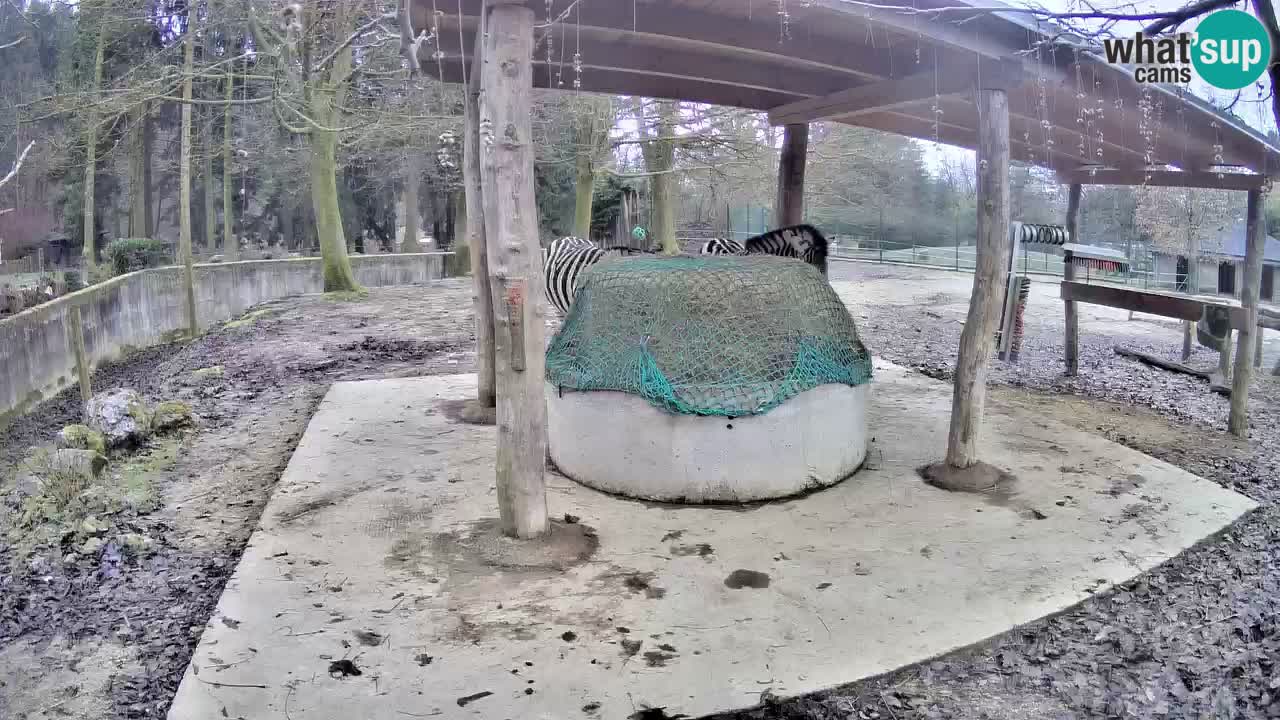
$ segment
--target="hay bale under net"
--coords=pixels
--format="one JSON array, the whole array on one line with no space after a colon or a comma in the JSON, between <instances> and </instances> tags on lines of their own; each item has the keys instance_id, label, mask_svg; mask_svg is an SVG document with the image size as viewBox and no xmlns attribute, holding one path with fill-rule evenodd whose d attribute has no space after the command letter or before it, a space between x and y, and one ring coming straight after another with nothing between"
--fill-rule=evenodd
<instances>
[{"instance_id":1,"label":"hay bale under net","mask_svg":"<svg viewBox=\"0 0 1280 720\"><path fill-rule=\"evenodd\" d=\"M859 386L872 380L872 359L859 339L853 318L821 273L800 260L764 256L740 257L626 258L594 266L579 278L575 300L546 354L546 380L559 390L623 392L640 396L666 412L690 415L737 417L763 414L807 390L829 383Z\"/></svg>"}]
</instances>

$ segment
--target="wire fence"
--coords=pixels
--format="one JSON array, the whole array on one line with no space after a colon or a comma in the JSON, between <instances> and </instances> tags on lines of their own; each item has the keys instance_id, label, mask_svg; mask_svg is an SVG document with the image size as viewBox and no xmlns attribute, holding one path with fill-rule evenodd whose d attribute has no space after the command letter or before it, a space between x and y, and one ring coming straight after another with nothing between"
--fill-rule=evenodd
<instances>
[{"instance_id":1,"label":"wire fence","mask_svg":"<svg viewBox=\"0 0 1280 720\"><path fill-rule=\"evenodd\" d=\"M839 259L909 265L972 272L976 266L976 247L972 245L928 245L848 236L828 235L830 256ZM1084 281L1101 281L1123 284L1141 288L1177 290L1185 280L1175 272L1159 272L1153 253L1144 251L1130 263L1128 269L1122 272L1103 271L1083 266L1077 272L1078 278ZM1021 273L1038 274L1062 277L1065 272L1062 253L1031 250L1024 246L1016 264L1016 270ZM687 251L697 252L707 238L683 237L678 239ZM748 231L732 231L722 234L737 239L745 239L754 235Z\"/></svg>"}]
</instances>

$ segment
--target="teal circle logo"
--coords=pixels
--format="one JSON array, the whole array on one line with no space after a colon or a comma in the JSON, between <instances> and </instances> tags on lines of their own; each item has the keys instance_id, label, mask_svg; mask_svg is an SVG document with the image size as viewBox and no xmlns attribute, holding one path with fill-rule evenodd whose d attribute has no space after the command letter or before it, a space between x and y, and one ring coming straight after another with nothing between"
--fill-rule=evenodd
<instances>
[{"instance_id":1,"label":"teal circle logo","mask_svg":"<svg viewBox=\"0 0 1280 720\"><path fill-rule=\"evenodd\" d=\"M1272 51L1270 39L1262 23L1251 14L1237 10L1222 10L1210 14L1203 19L1196 30L1192 62L1199 75L1209 84L1220 89L1233 90L1245 87L1257 81L1265 71L1270 61Z\"/></svg>"}]
</instances>

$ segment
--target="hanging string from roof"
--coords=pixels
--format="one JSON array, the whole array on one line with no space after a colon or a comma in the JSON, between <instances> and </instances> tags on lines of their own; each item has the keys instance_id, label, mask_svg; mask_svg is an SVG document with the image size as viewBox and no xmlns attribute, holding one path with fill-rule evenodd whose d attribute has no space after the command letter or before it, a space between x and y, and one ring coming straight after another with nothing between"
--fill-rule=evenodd
<instances>
[{"instance_id":1,"label":"hanging string from roof","mask_svg":"<svg viewBox=\"0 0 1280 720\"><path fill-rule=\"evenodd\" d=\"M581 23L581 7L579 3L575 10L575 53L573 57L573 67L575 75L573 86L575 90L582 88L582 74L583 66L580 37Z\"/></svg>"}]
</instances>

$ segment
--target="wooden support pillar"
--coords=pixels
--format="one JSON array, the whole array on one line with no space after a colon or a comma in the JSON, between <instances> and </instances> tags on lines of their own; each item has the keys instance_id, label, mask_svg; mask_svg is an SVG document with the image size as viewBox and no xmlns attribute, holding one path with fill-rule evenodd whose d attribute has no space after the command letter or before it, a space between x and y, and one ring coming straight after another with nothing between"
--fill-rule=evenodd
<instances>
[{"instance_id":1,"label":"wooden support pillar","mask_svg":"<svg viewBox=\"0 0 1280 720\"><path fill-rule=\"evenodd\" d=\"M1239 336L1236 354L1228 426L1230 432L1238 437L1248 438L1248 419L1247 415L1248 393L1253 374L1251 353L1254 349L1255 335L1261 331L1258 325L1259 314L1258 309L1261 281L1263 253L1266 234L1263 216L1263 196L1261 190L1249 190L1247 199L1246 250L1241 297L1245 319L1238 331Z\"/></svg>"},{"instance_id":2,"label":"wooden support pillar","mask_svg":"<svg viewBox=\"0 0 1280 720\"><path fill-rule=\"evenodd\" d=\"M803 223L804 186L809 128L808 123L785 124L778 172L777 191L774 212L775 218L774 227L783 227Z\"/></svg>"},{"instance_id":3,"label":"wooden support pillar","mask_svg":"<svg viewBox=\"0 0 1280 720\"><path fill-rule=\"evenodd\" d=\"M1232 360L1231 341L1232 330L1228 329L1219 354L1219 366L1218 371L1221 375L1224 386L1231 376L1231 364Z\"/></svg>"},{"instance_id":4,"label":"wooden support pillar","mask_svg":"<svg viewBox=\"0 0 1280 720\"><path fill-rule=\"evenodd\" d=\"M546 405L544 393L544 293L534 189L534 164L531 127L532 63L534 11L522 5L489 2L482 36L483 54L479 103L479 153L486 240L493 305L497 415L497 494L503 532L523 539L539 536L548 530L544 477L547 456Z\"/></svg>"},{"instance_id":5,"label":"wooden support pillar","mask_svg":"<svg viewBox=\"0 0 1280 720\"><path fill-rule=\"evenodd\" d=\"M952 468L968 468L978 463L977 448L985 399L986 377L994 342L994 332L1000 316L1003 284L1001 280L1010 250L1009 164L1010 160L1008 95L1004 89L983 87L977 91L978 141L976 156L977 243L974 282L966 323L961 336L954 380L953 401L945 463Z\"/></svg>"},{"instance_id":6,"label":"wooden support pillar","mask_svg":"<svg viewBox=\"0 0 1280 720\"><path fill-rule=\"evenodd\" d=\"M1078 306L1074 300L1068 299L1065 303L1065 373L1071 377L1079 373L1079 331ZM1082 184L1074 183L1069 186L1068 204L1065 225L1070 242L1078 244L1078 218L1082 197ZM1069 282L1075 280L1075 265L1068 257L1064 263L1064 280Z\"/></svg>"},{"instance_id":7,"label":"wooden support pillar","mask_svg":"<svg viewBox=\"0 0 1280 720\"><path fill-rule=\"evenodd\" d=\"M479 148L479 105L482 44L476 42L471 76L465 91L464 116L464 150L463 167L467 238L473 282L473 300L476 342L477 397L466 416L471 421L492 424L496 398L495 385L493 311L487 250ZM484 37L482 27L476 37Z\"/></svg>"}]
</instances>

